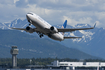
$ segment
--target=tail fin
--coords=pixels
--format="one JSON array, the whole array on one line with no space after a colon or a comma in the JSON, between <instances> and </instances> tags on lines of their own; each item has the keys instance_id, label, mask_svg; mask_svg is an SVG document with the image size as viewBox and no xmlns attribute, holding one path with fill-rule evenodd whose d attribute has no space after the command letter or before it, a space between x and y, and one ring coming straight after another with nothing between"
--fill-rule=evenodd
<instances>
[{"instance_id":1,"label":"tail fin","mask_svg":"<svg viewBox=\"0 0 105 70\"><path fill-rule=\"evenodd\" d=\"M62 27L62 28L66 28L67 24L67 20L66 19ZM64 32L61 34L64 35Z\"/></svg>"},{"instance_id":2,"label":"tail fin","mask_svg":"<svg viewBox=\"0 0 105 70\"><path fill-rule=\"evenodd\" d=\"M67 20L66 19L62 27L62 28L66 28L67 24Z\"/></svg>"}]
</instances>

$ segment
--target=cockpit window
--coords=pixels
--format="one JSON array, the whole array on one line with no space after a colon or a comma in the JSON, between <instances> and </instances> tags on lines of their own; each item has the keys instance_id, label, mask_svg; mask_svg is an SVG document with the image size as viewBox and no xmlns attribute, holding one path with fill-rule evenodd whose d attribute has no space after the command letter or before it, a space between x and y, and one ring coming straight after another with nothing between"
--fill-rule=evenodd
<instances>
[{"instance_id":1,"label":"cockpit window","mask_svg":"<svg viewBox=\"0 0 105 70\"><path fill-rule=\"evenodd\" d=\"M31 13L27 13L32 15L34 14Z\"/></svg>"}]
</instances>

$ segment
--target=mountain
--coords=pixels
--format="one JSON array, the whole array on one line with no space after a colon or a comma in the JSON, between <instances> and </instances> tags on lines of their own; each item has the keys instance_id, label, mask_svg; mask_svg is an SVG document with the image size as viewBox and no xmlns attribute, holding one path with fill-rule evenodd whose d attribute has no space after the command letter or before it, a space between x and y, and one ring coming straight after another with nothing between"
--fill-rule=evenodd
<instances>
[{"instance_id":1,"label":"mountain","mask_svg":"<svg viewBox=\"0 0 105 70\"><path fill-rule=\"evenodd\" d=\"M0 29L0 57L2 58L11 57L10 52L9 54L12 45L14 45L18 46L19 50L19 53L18 58L34 58L32 57L37 58L41 57L44 58L48 57L55 58L55 57L62 58L68 58L77 59L81 59L96 58L98 57L94 57L78 50L76 49L66 47L58 43L57 43L45 38L40 39L40 38L35 36L29 35L29 34L14 30L6 30Z\"/></svg>"},{"instance_id":2,"label":"mountain","mask_svg":"<svg viewBox=\"0 0 105 70\"><path fill-rule=\"evenodd\" d=\"M61 43L68 47L73 48L75 48L89 54L103 58L105 58L104 54L105 52L104 53L105 46L104 48L105 42L104 44L105 40L105 29L101 28L96 28L92 30L86 30L82 31L84 30L78 31L76 31L71 34L71 33L66 34L72 36L72 35L77 36L82 36L82 38L80 39L78 39L66 40ZM73 43L71 45L68 43Z\"/></svg>"},{"instance_id":3,"label":"mountain","mask_svg":"<svg viewBox=\"0 0 105 70\"><path fill-rule=\"evenodd\" d=\"M66 31L65 36L78 36L83 38L79 39L71 39L65 40L61 42L56 41L52 40L54 42L58 43L67 47L77 49L84 52L94 56L97 56L105 59L105 56L103 55L105 52L104 53L105 37L104 39L105 35L104 32L105 34L105 29L101 28L97 28L97 26L95 29L89 30L82 30L71 32L67 32ZM29 24L26 19L24 20L18 19L13 20L12 22L8 23L0 23L1 26L0 27L2 29L9 29L10 26L14 27L25 28ZM88 24L78 24L74 26L72 26L68 25L67 28L79 28L92 27ZM55 27L60 28L61 28L62 25L55 25ZM50 39L48 37L44 36L44 38ZM38 36L35 32L33 35Z\"/></svg>"}]
</instances>

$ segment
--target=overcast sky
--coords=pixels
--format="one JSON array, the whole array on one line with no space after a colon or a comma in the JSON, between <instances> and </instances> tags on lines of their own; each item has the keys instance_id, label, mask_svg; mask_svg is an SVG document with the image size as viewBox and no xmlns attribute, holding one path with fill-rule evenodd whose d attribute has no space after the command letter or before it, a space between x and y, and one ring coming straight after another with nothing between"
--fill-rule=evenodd
<instances>
[{"instance_id":1,"label":"overcast sky","mask_svg":"<svg viewBox=\"0 0 105 70\"><path fill-rule=\"evenodd\" d=\"M87 24L94 25L95 21L97 23L97 27L104 27L105 29L105 0L0 0L0 22L9 22L17 18L25 19L26 18L26 14L29 12L33 12L37 14L49 23L53 25L58 24L63 24L66 19L68 20L68 24L70 25L83 24Z\"/></svg>"}]
</instances>

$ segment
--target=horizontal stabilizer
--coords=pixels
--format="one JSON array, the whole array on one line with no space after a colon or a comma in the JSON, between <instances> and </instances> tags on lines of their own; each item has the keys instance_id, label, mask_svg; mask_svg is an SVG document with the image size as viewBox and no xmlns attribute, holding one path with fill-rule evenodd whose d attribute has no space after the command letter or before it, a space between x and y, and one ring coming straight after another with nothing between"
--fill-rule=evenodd
<instances>
[{"instance_id":1,"label":"horizontal stabilizer","mask_svg":"<svg viewBox=\"0 0 105 70\"><path fill-rule=\"evenodd\" d=\"M81 37L64 37L64 39L70 39L79 38L83 38Z\"/></svg>"}]
</instances>

